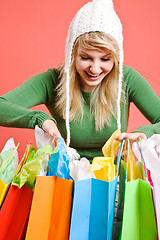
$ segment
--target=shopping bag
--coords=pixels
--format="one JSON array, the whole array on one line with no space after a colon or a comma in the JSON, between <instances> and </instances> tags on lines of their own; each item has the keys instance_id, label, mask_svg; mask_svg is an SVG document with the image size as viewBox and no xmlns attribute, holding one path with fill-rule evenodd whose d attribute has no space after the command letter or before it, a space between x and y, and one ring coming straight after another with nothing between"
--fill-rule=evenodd
<instances>
[{"instance_id":1,"label":"shopping bag","mask_svg":"<svg viewBox=\"0 0 160 240\"><path fill-rule=\"evenodd\" d=\"M159 185L152 187L152 194L154 205L156 220L157 225L157 229L158 239L160 239L160 204L159 206L160 198L160 185ZM141 148L138 142L137 145L137 149L138 149L142 160L143 160L147 175L147 177L149 181L151 186L153 186L149 175L147 174L149 173L151 173L147 171L146 164L143 153L142 148L142 141L141 143Z\"/></svg>"},{"instance_id":2,"label":"shopping bag","mask_svg":"<svg viewBox=\"0 0 160 240\"><path fill-rule=\"evenodd\" d=\"M33 191L25 185L21 186L20 185L16 185L17 184L16 178L21 172L22 168L25 164L28 159L32 156L31 145L32 144L28 144L24 154L14 174L13 178L12 185L9 190L6 198L0 212L0 239L4 239L8 240L12 239L15 240L20 239L24 239L26 231L29 214L32 201L33 193ZM27 177L31 176L30 172ZM15 181L15 186L13 185Z\"/></svg>"},{"instance_id":3,"label":"shopping bag","mask_svg":"<svg viewBox=\"0 0 160 240\"><path fill-rule=\"evenodd\" d=\"M158 239L160 239L160 185L156 186L154 186L152 190L153 197L154 203L155 212L156 216L157 230L158 235Z\"/></svg>"},{"instance_id":4,"label":"shopping bag","mask_svg":"<svg viewBox=\"0 0 160 240\"><path fill-rule=\"evenodd\" d=\"M72 181L70 180L60 178L56 176L38 176L36 181L33 200L26 236L26 240L36 240L34 239L43 240L67 240L69 236L70 214L71 209L72 189Z\"/></svg>"},{"instance_id":5,"label":"shopping bag","mask_svg":"<svg viewBox=\"0 0 160 240\"><path fill-rule=\"evenodd\" d=\"M30 189L25 185L20 189L17 187L12 185L9 190L5 200L0 211L0 239L3 240L17 240L24 239L26 230L26 225L28 218L31 204L33 195L33 191Z\"/></svg>"},{"instance_id":6,"label":"shopping bag","mask_svg":"<svg viewBox=\"0 0 160 240\"><path fill-rule=\"evenodd\" d=\"M124 202L123 220L122 225L122 229L120 237L121 240L128 240L126 239L135 240L146 240L157 239L157 235L156 222L153 202L151 189L150 184L146 181L142 179L138 179L131 181L127 181L127 168L126 170L126 176ZM128 157L127 158L127 163L130 161ZM144 172L146 175L146 170ZM129 140L128 143L129 145ZM129 151L129 146L128 149Z\"/></svg>"},{"instance_id":7,"label":"shopping bag","mask_svg":"<svg viewBox=\"0 0 160 240\"><path fill-rule=\"evenodd\" d=\"M54 152L51 146L46 146L36 151L36 150L30 143L27 147L25 152L21 160L15 173L13 178L12 185L10 188L1 210L0 213L0 239L4 239L8 240L13 239L14 240L20 239L24 239L25 234L31 205L32 201L33 193L32 189L34 189L35 179L39 171L40 173L42 160L45 153L49 154Z\"/></svg>"},{"instance_id":8,"label":"shopping bag","mask_svg":"<svg viewBox=\"0 0 160 240\"><path fill-rule=\"evenodd\" d=\"M75 182L73 204L71 220L70 235L70 240L95 240L99 239L104 240L108 240L112 239L112 230L114 211L114 205L115 195L117 183L117 178L114 180L109 182L91 178L91 179L80 180ZM118 177L118 172L121 155L124 142L122 140L119 151L117 162L117 175Z\"/></svg>"},{"instance_id":9,"label":"shopping bag","mask_svg":"<svg viewBox=\"0 0 160 240\"><path fill-rule=\"evenodd\" d=\"M52 153L48 163L49 167L49 176L37 176L34 193L33 201L27 230L26 239L31 240L38 239L42 239L44 240L53 239L57 240L60 239L68 240L69 234L70 217L72 194L72 185L73 181L68 179L69 173L69 160L65 148L64 140L61 138L57 138L59 139L55 139L55 144L54 155Z\"/></svg>"},{"instance_id":10,"label":"shopping bag","mask_svg":"<svg viewBox=\"0 0 160 240\"><path fill-rule=\"evenodd\" d=\"M137 164L133 153L130 144L126 145L126 141L125 143L124 150L124 161L121 161L119 172L119 181L118 198L118 202L117 211L115 215L114 234L113 232L114 239L118 239L120 235L122 227L123 211L124 206L124 202L125 184L126 180L129 182L140 178L141 179L143 178L142 174L144 173L141 170L143 166L139 161L139 164ZM128 153L127 156L129 160L126 164L126 153ZM128 146L128 151L127 149ZM127 174L126 172L127 169Z\"/></svg>"}]
</instances>

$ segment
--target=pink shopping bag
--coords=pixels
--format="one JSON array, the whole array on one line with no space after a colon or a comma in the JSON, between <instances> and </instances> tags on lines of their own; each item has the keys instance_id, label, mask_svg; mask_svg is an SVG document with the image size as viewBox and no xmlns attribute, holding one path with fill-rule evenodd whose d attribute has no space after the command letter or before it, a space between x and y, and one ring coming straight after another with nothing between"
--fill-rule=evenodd
<instances>
[{"instance_id":1,"label":"pink shopping bag","mask_svg":"<svg viewBox=\"0 0 160 240\"><path fill-rule=\"evenodd\" d=\"M158 239L160 239L160 185L156 186L155 185L153 189L152 189L154 204L155 212L156 216L157 226Z\"/></svg>"}]
</instances>

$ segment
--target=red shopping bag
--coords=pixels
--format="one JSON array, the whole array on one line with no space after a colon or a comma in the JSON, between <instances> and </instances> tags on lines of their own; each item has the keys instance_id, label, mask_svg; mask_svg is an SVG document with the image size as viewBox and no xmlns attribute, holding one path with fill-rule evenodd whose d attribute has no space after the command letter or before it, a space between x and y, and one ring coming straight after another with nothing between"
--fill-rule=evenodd
<instances>
[{"instance_id":1,"label":"red shopping bag","mask_svg":"<svg viewBox=\"0 0 160 240\"><path fill-rule=\"evenodd\" d=\"M24 239L27 226L27 223L29 215L31 204L32 203L33 191L30 189L25 185L21 188L20 189L17 187L12 185L10 188L3 205L0 212L0 239L3 240L20 240Z\"/></svg>"}]
</instances>

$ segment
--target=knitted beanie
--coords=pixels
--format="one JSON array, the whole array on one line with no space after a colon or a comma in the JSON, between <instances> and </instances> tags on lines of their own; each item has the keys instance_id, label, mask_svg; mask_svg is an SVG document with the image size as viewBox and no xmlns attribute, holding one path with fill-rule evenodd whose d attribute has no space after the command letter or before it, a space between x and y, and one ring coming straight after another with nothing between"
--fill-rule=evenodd
<instances>
[{"instance_id":1,"label":"knitted beanie","mask_svg":"<svg viewBox=\"0 0 160 240\"><path fill-rule=\"evenodd\" d=\"M119 48L119 74L117 106L117 124L119 131L121 127L120 118L120 104L121 92L123 72L123 43L122 26L120 20L115 11L112 0L93 0L89 2L80 9L75 16L72 21L69 28L67 37L66 41L65 54L65 62L66 84L66 115L65 117L67 133L67 147L70 143L70 132L69 121L70 99L69 101L70 93L69 89L70 87L70 73L71 57L74 44L76 39L83 34L88 32L97 31L105 33L110 35L117 41Z\"/></svg>"}]
</instances>

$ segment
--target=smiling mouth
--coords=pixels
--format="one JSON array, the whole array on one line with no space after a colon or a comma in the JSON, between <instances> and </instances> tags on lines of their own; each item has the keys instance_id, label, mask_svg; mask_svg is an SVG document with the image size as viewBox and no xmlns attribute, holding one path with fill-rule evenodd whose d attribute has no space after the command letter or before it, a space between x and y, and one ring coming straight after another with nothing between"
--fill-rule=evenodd
<instances>
[{"instance_id":1,"label":"smiling mouth","mask_svg":"<svg viewBox=\"0 0 160 240\"><path fill-rule=\"evenodd\" d=\"M87 75L92 78L96 78L100 76L102 73L100 73L96 75L88 74L90 73L86 72Z\"/></svg>"}]
</instances>

